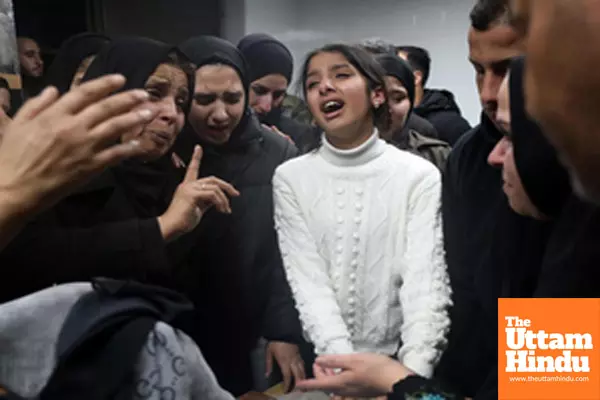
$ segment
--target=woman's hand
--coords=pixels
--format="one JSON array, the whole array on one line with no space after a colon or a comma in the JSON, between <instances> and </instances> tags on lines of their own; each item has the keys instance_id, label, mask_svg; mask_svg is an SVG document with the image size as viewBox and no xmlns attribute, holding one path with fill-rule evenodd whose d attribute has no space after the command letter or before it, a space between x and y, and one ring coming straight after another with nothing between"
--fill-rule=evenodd
<instances>
[{"instance_id":1,"label":"woman's hand","mask_svg":"<svg viewBox=\"0 0 600 400\"><path fill-rule=\"evenodd\" d=\"M341 397L364 398L383 396L392 392L394 384L410 375L415 374L398 362L385 355L369 354L351 354L349 355L335 355L318 357L314 367L315 378L297 383L296 388L305 391L324 391ZM339 373L332 373L339 369Z\"/></svg>"},{"instance_id":2,"label":"woman's hand","mask_svg":"<svg viewBox=\"0 0 600 400\"><path fill-rule=\"evenodd\" d=\"M171 241L192 230L198 225L205 212L214 206L221 213L232 214L228 196L236 197L241 194L230 184L215 177L198 179L199 170L203 153L201 146L196 146L184 179L177 189L168 209L158 220L163 237L167 241Z\"/></svg>"}]
</instances>

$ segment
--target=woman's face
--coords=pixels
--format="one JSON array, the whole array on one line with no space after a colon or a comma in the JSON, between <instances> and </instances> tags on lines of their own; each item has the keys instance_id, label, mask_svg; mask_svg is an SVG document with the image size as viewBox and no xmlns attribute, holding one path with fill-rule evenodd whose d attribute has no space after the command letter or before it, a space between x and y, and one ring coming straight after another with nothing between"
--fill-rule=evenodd
<instances>
[{"instance_id":1,"label":"woman's face","mask_svg":"<svg viewBox=\"0 0 600 400\"><path fill-rule=\"evenodd\" d=\"M93 61L95 57L95 55L93 55L86 58L81 62L74 75L70 86L70 90L80 85L83 78L89 67Z\"/></svg>"},{"instance_id":2,"label":"woman's face","mask_svg":"<svg viewBox=\"0 0 600 400\"><path fill-rule=\"evenodd\" d=\"M204 65L196 71L196 79L194 97L188 119L195 132L202 140L212 144L221 145L228 142L233 132L242 120L245 110L245 95L243 83L235 69L226 65Z\"/></svg>"},{"instance_id":3,"label":"woman's face","mask_svg":"<svg viewBox=\"0 0 600 400\"><path fill-rule=\"evenodd\" d=\"M511 119L510 110L509 77L507 76L501 86L498 95L498 108L496 114L496 124L503 130L505 135L497 144L489 155L488 162L491 166L502 168L503 190L507 197L511 208L518 214L535 218L541 220L541 214L534 205L527 194L524 188L515 163L512 140L511 139Z\"/></svg>"},{"instance_id":4,"label":"woman's face","mask_svg":"<svg viewBox=\"0 0 600 400\"><path fill-rule=\"evenodd\" d=\"M372 110L377 101L381 105L385 100L383 94L368 90L366 81L356 68L341 54L336 52L320 52L310 60L306 74L305 87L308 106L316 122L325 132L329 138L341 141L350 140L362 133L368 124L373 125Z\"/></svg>"},{"instance_id":5,"label":"woman's face","mask_svg":"<svg viewBox=\"0 0 600 400\"><path fill-rule=\"evenodd\" d=\"M409 115L409 111L411 106L407 91L401 82L396 77L386 76L385 78L388 101L388 105L390 112L391 119L390 132L393 133L397 132L403 129L406 123L406 121Z\"/></svg>"},{"instance_id":6,"label":"woman's face","mask_svg":"<svg viewBox=\"0 0 600 400\"><path fill-rule=\"evenodd\" d=\"M128 141L134 139L139 140L142 147L145 151L144 160L149 161L155 160L166 154L173 144L183 127L185 120L185 114L184 110L189 98L188 80L186 74L178 67L167 63L159 65L151 76L147 79L144 88L150 95L150 102L140 107L152 109L156 114L155 118L147 124L140 130L123 135L122 141Z\"/></svg>"}]
</instances>

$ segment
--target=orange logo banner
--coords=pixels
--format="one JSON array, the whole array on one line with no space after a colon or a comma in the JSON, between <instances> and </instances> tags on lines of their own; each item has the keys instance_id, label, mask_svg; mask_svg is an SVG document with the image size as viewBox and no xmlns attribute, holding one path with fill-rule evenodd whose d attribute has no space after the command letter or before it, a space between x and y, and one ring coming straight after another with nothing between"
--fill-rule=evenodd
<instances>
[{"instance_id":1,"label":"orange logo banner","mask_svg":"<svg viewBox=\"0 0 600 400\"><path fill-rule=\"evenodd\" d=\"M600 400L600 299L498 299L498 395L500 400Z\"/></svg>"}]
</instances>

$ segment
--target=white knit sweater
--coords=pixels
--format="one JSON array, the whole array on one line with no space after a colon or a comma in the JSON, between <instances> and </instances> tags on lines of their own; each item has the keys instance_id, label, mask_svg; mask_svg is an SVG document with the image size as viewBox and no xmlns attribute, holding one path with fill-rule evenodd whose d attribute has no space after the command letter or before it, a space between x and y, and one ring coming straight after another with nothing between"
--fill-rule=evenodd
<instances>
[{"instance_id":1,"label":"white knit sweater","mask_svg":"<svg viewBox=\"0 0 600 400\"><path fill-rule=\"evenodd\" d=\"M439 211L441 187L440 174L434 165L416 156L387 144L375 134L366 142L353 150L339 150L324 140L319 150L286 162L276 170L273 181L276 225L287 277L294 295L303 325L318 354L339 354L357 352L374 352L392 355L396 353L401 339L403 344L397 355L407 367L428 378L440 357L450 323L447 312L451 293L445 265Z\"/></svg>"}]
</instances>

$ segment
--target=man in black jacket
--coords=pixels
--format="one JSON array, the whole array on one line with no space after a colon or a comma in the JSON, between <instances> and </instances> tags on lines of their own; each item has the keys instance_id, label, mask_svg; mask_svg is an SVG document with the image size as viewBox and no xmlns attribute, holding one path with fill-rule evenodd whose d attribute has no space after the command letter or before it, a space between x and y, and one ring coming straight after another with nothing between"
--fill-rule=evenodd
<instances>
[{"instance_id":1,"label":"man in black jacket","mask_svg":"<svg viewBox=\"0 0 600 400\"><path fill-rule=\"evenodd\" d=\"M471 14L471 27L469 31L469 58L475 69L477 85L483 110L480 124L467 133L458 141L449 157L443 181L442 208L445 246L448 269L452 285L454 306L451 313L452 325L448 347L438 367L437 374L443 380L451 384L458 392L471 397L485 396L486 390L493 394L497 387L495 369L497 365L497 298L515 295L528 295L525 284L533 266L540 265L544 243L544 227L533 221L524 219L511 212L502 190L501 172L487 164L488 156L502 136L495 124L498 91L512 58L523 53L516 32L508 25L507 0L479 0Z\"/></svg>"},{"instance_id":2,"label":"man in black jacket","mask_svg":"<svg viewBox=\"0 0 600 400\"><path fill-rule=\"evenodd\" d=\"M414 113L419 116L429 121L435 128L438 134L438 138L445 141L453 146L460 137L471 128L468 122L461 116L461 112L453 94L447 90L425 89L430 73L431 60L427 51L423 48L412 46L400 46L396 48L398 56L406 60L414 70L416 91L415 96L415 106Z\"/></svg>"}]
</instances>

